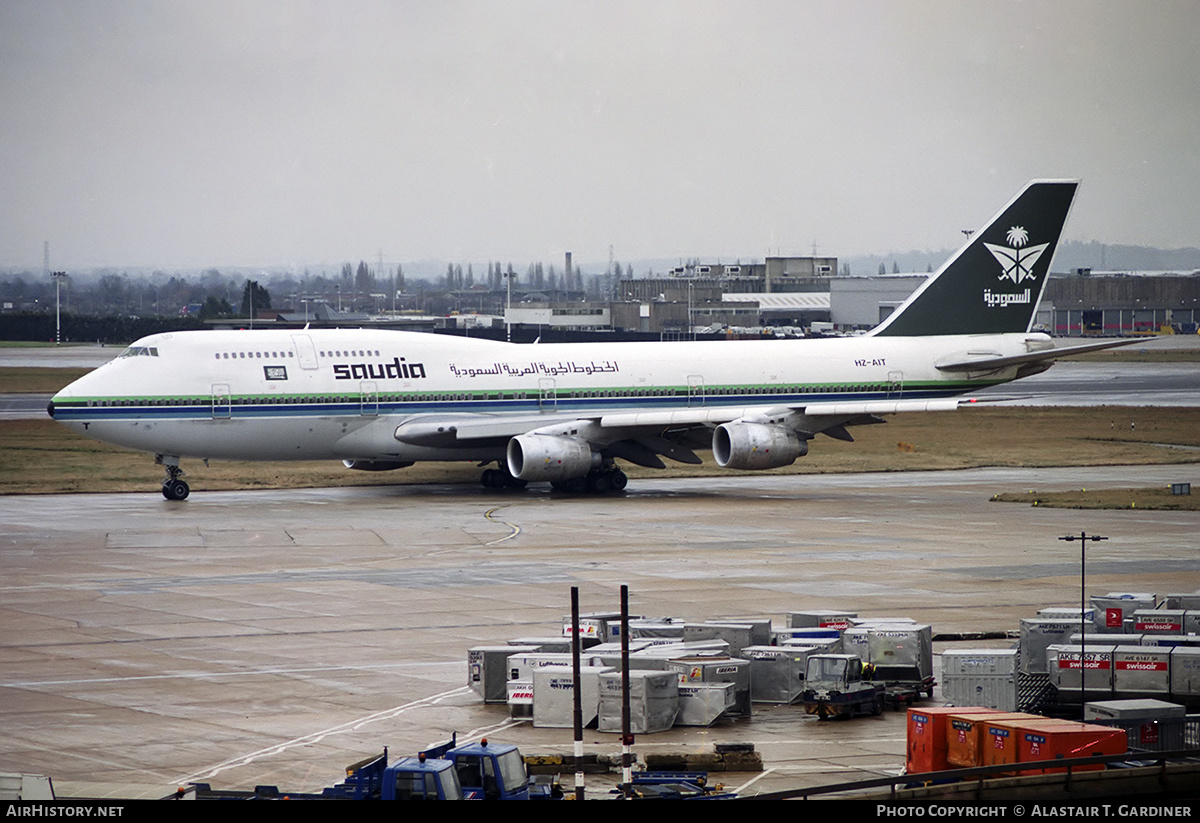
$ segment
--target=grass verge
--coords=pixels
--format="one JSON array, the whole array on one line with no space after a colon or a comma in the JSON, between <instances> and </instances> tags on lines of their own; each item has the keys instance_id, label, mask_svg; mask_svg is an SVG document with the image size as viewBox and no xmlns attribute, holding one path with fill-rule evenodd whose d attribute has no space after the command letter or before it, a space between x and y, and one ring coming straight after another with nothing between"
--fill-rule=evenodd
<instances>
[{"instance_id":1,"label":"grass verge","mask_svg":"<svg viewBox=\"0 0 1200 823\"><path fill-rule=\"evenodd\" d=\"M1170 486L1153 488L1136 488L1093 490L1084 489L1058 492L1041 492L1032 490L1020 493L1006 493L994 495L991 499L998 502L1015 502L1044 507L1080 509L1135 509L1181 511L1200 511L1200 495L1184 494L1174 495Z\"/></svg>"},{"instance_id":2,"label":"grass verge","mask_svg":"<svg viewBox=\"0 0 1200 823\"><path fill-rule=\"evenodd\" d=\"M811 445L810 454L788 467L770 470L770 474L938 470L994 466L1029 467L1078 466L1083 487L1091 476L1106 477L1102 467L1116 465L1199 463L1200 459L1200 409L1104 407L1090 408L970 408L955 412L893 415L887 424L854 427L854 444L819 436ZM164 473L150 455L132 452L79 436L48 419L0 421L0 494L155 491ZM480 471L473 463L423 464L389 473L347 471L337 461L251 462L184 460L183 467L194 490L477 482ZM666 472L625 466L631 478L663 476L738 476L742 473L718 468L706 452L701 466L671 465Z\"/></svg>"}]
</instances>

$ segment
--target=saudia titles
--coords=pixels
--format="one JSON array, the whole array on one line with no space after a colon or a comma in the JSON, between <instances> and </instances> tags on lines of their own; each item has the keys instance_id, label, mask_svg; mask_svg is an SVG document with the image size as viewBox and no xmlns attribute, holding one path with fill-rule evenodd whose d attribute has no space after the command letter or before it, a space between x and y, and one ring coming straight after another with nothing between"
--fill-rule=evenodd
<instances>
[{"instance_id":1,"label":"saudia titles","mask_svg":"<svg viewBox=\"0 0 1200 823\"><path fill-rule=\"evenodd\" d=\"M336 364L332 366L335 379L341 380L362 379L420 379L426 377L425 366L420 363L407 363L404 358L394 357L393 362L374 364L365 363L345 364Z\"/></svg>"},{"instance_id":2,"label":"saudia titles","mask_svg":"<svg viewBox=\"0 0 1200 823\"><path fill-rule=\"evenodd\" d=\"M1008 247L996 244L984 243L1001 267L1000 281L1008 280L1018 286L1024 281L1037 279L1032 269L1048 246L1048 243L1035 246L1028 246L1028 233L1023 227L1015 226L1008 231L1006 239L1012 246ZM1027 288L1021 293L994 292L987 288L982 295L989 308L1031 303L1031 290Z\"/></svg>"}]
</instances>

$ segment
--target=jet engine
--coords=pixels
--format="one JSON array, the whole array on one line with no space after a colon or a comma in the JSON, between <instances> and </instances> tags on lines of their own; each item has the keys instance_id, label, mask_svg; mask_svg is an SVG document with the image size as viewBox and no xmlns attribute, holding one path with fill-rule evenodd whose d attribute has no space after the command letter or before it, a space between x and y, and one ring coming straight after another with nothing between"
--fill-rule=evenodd
<instances>
[{"instance_id":1,"label":"jet engine","mask_svg":"<svg viewBox=\"0 0 1200 823\"><path fill-rule=\"evenodd\" d=\"M548 481L552 482L583 477L600 465L600 455L592 451L587 441L575 437L550 435L526 434L511 438L507 447L507 462L510 473L520 479L530 481Z\"/></svg>"},{"instance_id":2,"label":"jet engine","mask_svg":"<svg viewBox=\"0 0 1200 823\"><path fill-rule=\"evenodd\" d=\"M767 469L789 465L808 452L807 441L801 439L795 430L779 426L760 423L734 421L718 426L713 433L712 450L717 464L722 467L743 470Z\"/></svg>"}]
</instances>

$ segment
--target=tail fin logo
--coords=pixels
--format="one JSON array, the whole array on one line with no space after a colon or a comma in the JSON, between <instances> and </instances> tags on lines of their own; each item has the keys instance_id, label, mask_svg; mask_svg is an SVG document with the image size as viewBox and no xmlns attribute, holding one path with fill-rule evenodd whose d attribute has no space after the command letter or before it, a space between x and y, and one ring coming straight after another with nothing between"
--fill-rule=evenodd
<instances>
[{"instance_id":1,"label":"tail fin logo","mask_svg":"<svg viewBox=\"0 0 1200 823\"><path fill-rule=\"evenodd\" d=\"M1005 237L1012 247L1007 247L996 244L984 243L985 247L990 251L1000 265L1002 272L999 277L999 281L1010 280L1015 286L1027 280L1036 279L1032 269L1042 254L1049 247L1048 243L1026 247L1028 240L1028 232L1022 226L1012 226Z\"/></svg>"}]
</instances>

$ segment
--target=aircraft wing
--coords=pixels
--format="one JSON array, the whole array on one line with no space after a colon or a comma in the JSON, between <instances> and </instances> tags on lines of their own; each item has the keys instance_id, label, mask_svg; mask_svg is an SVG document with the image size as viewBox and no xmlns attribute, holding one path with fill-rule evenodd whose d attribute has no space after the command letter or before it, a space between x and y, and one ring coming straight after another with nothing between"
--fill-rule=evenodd
<instances>
[{"instance_id":1,"label":"aircraft wing","mask_svg":"<svg viewBox=\"0 0 1200 823\"><path fill-rule=\"evenodd\" d=\"M633 462L661 468L656 454L687 464L701 462L691 449L708 448L712 428L736 421L782 423L810 438L822 433L839 440L853 440L844 427L884 422L877 415L911 412L948 411L971 399L955 398L947 399L913 399L740 406L683 406L671 409L619 411L587 415L553 414L506 416L495 415L423 416L404 421L395 431L396 440L416 445L449 447L491 441L497 444L520 435L547 434L578 437Z\"/></svg>"}]
</instances>

